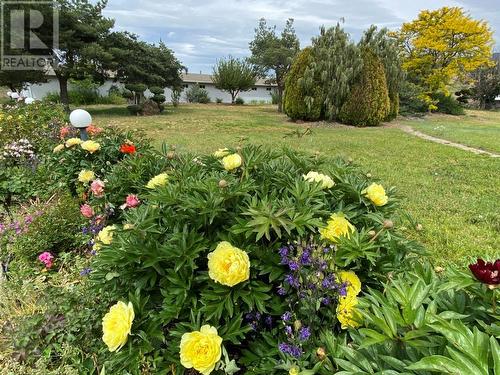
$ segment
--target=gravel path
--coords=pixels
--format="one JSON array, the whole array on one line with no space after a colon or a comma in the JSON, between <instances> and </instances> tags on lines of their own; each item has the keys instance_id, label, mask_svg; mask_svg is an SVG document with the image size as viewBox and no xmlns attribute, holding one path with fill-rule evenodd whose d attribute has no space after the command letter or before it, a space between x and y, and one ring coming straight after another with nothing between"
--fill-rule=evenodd
<instances>
[{"instance_id":1,"label":"gravel path","mask_svg":"<svg viewBox=\"0 0 500 375\"><path fill-rule=\"evenodd\" d=\"M416 130L409 126L405 125L398 125L397 127L407 133L418 137L427 140L437 143L457 148L462 150L471 152L476 154L487 155L491 157L498 158L500 157L500 154L498 154L491 152L471 147L458 143L453 142L440 138L434 137Z\"/></svg>"}]
</instances>

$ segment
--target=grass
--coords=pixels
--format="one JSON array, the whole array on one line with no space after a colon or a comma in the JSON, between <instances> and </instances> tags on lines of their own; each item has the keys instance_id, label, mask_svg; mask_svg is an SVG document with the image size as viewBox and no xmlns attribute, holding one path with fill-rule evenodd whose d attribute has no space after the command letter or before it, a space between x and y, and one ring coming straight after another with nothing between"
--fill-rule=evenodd
<instances>
[{"instance_id":1,"label":"grass","mask_svg":"<svg viewBox=\"0 0 500 375\"><path fill-rule=\"evenodd\" d=\"M413 120L401 121L402 124L409 125L415 129L430 135L456 142L469 146L493 152L500 154L500 112L490 111L468 110L465 116L437 115L429 116L419 120Z\"/></svg>"},{"instance_id":2,"label":"grass","mask_svg":"<svg viewBox=\"0 0 500 375\"><path fill-rule=\"evenodd\" d=\"M289 146L308 152L319 152L324 155L350 157L366 171L377 177L387 186L396 186L405 209L423 225L424 231L409 230L409 234L426 245L436 264L464 263L476 257L500 258L500 160L467 152L420 139L393 127L369 128L362 129L327 123L293 124L271 106L184 105L158 116L146 117L130 117L124 108L108 106L88 107L98 125L114 125L131 129L142 129L159 145L163 142L177 145L178 149L200 152L212 152L218 148L243 142L259 143L273 147ZM470 138L471 145L500 151L500 140L492 136L500 131L500 113L471 112L467 117L433 116L422 121L410 121L409 124L420 130L431 132L434 126L444 126L447 132L439 136L458 141L464 141ZM311 132L300 137L310 127ZM476 122L481 124L473 131Z\"/></svg>"}]
</instances>

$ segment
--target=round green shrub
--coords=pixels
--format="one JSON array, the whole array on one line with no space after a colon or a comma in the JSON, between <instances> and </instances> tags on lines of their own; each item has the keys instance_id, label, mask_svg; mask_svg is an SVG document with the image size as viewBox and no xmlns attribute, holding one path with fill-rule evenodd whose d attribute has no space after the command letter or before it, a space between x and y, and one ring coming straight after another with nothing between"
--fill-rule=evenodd
<instances>
[{"instance_id":1,"label":"round green shrub","mask_svg":"<svg viewBox=\"0 0 500 375\"><path fill-rule=\"evenodd\" d=\"M235 104L238 105L243 105L245 102L243 98L239 97L238 96L235 100Z\"/></svg>"},{"instance_id":2,"label":"round green shrub","mask_svg":"<svg viewBox=\"0 0 500 375\"><path fill-rule=\"evenodd\" d=\"M150 99L159 104L161 103L164 103L166 99L165 95L161 94L156 94Z\"/></svg>"},{"instance_id":3,"label":"round green shrub","mask_svg":"<svg viewBox=\"0 0 500 375\"><path fill-rule=\"evenodd\" d=\"M125 87L126 89L136 93L143 93L147 88L146 84L136 83L134 84L126 84Z\"/></svg>"},{"instance_id":4,"label":"round green shrub","mask_svg":"<svg viewBox=\"0 0 500 375\"><path fill-rule=\"evenodd\" d=\"M149 90L152 94L157 95L164 94L164 89L158 86L152 86L154 87L149 87Z\"/></svg>"},{"instance_id":5,"label":"round green shrub","mask_svg":"<svg viewBox=\"0 0 500 375\"><path fill-rule=\"evenodd\" d=\"M283 108L285 113L293 120L309 120L314 121L320 118L321 112L321 98L319 86L317 82L312 82L304 77L304 73L308 67L313 57L313 51L311 47L307 47L300 52L295 59L286 78L283 102Z\"/></svg>"},{"instance_id":6,"label":"round green shrub","mask_svg":"<svg viewBox=\"0 0 500 375\"><path fill-rule=\"evenodd\" d=\"M430 95L432 99L437 102L437 112L454 115L464 115L465 113L464 109L460 102L450 95L441 92L437 92Z\"/></svg>"},{"instance_id":7,"label":"round green shrub","mask_svg":"<svg viewBox=\"0 0 500 375\"><path fill-rule=\"evenodd\" d=\"M352 88L346 101L342 107L339 117L342 122L347 124L359 126L377 126L388 116L390 109L390 104L384 68L379 58L367 48L363 53L363 68L356 82Z\"/></svg>"},{"instance_id":8,"label":"round green shrub","mask_svg":"<svg viewBox=\"0 0 500 375\"><path fill-rule=\"evenodd\" d=\"M134 96L133 92L127 89L125 89L124 91L123 89L122 96L127 99L132 99Z\"/></svg>"},{"instance_id":9,"label":"round green shrub","mask_svg":"<svg viewBox=\"0 0 500 375\"><path fill-rule=\"evenodd\" d=\"M384 206L375 206L363 192L372 182L357 168L339 159L332 160L309 156L286 150L270 150L248 145L237 151L231 171L226 171L221 160L212 155L195 157L189 154L149 155L146 160L130 160L115 168L108 181L107 189L120 197L126 195L128 186L141 200L141 206L123 211L123 225L116 223L111 244L102 244L93 260L91 278L97 295L110 294L109 305L122 301L131 301L135 312L131 335L123 349L117 353L109 353L106 359L106 372L139 374L141 368L154 365L157 372L188 374L179 361L179 346L182 335L208 324L216 328L228 353L226 364L233 359L243 373L264 374L279 374L281 370L276 367L284 357L279 350L279 344L287 341L281 316L291 308L296 319L309 324L314 337L301 344L303 364L316 362L314 351L320 343L320 332L325 326L341 332L336 316L336 301L308 303L301 307L298 300L291 306L287 305L295 298L289 287L288 265L283 262L283 246L294 252L301 248L301 261L305 266L304 251L311 246L329 254L328 270L355 270L363 285L377 286L379 279L401 266L406 254L418 250L414 243L405 239L387 220L394 220L398 205L392 191L388 191L389 201ZM230 287L216 282L208 271L208 256L224 240L249 254L250 278ZM334 245L319 237L318 232L333 213L342 213L356 229L349 237L343 237ZM304 178L310 171L319 171L333 179L328 188ZM141 185L160 172L168 174L167 184L151 189ZM281 288L288 290L289 295L281 295ZM371 231L378 233L375 239Z\"/></svg>"}]
</instances>

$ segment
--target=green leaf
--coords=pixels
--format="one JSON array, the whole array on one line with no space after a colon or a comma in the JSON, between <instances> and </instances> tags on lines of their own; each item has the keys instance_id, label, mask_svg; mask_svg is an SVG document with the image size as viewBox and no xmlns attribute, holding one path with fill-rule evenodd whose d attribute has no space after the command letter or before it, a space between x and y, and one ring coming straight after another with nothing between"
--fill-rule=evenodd
<instances>
[{"instance_id":1,"label":"green leaf","mask_svg":"<svg viewBox=\"0 0 500 375\"><path fill-rule=\"evenodd\" d=\"M495 338L496 337L490 337L490 344L491 354L493 358L494 364L493 371L494 369L494 375L500 375L500 346Z\"/></svg>"},{"instance_id":2,"label":"green leaf","mask_svg":"<svg viewBox=\"0 0 500 375\"><path fill-rule=\"evenodd\" d=\"M381 334L376 331L372 329L364 328L359 329L359 331L362 335L367 336L367 338L363 339L362 344L359 348L365 348L372 345L384 342L391 339L388 336Z\"/></svg>"},{"instance_id":3,"label":"green leaf","mask_svg":"<svg viewBox=\"0 0 500 375\"><path fill-rule=\"evenodd\" d=\"M435 355L422 358L417 362L407 367L407 369L412 370L436 371L443 374L462 375L477 375L467 367L447 357L440 355Z\"/></svg>"}]
</instances>

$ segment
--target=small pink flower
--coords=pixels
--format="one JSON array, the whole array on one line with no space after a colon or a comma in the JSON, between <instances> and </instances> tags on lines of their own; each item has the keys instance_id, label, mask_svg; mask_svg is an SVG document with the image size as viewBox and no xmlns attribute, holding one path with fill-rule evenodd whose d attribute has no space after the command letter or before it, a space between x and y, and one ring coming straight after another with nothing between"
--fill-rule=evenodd
<instances>
[{"instance_id":1,"label":"small pink flower","mask_svg":"<svg viewBox=\"0 0 500 375\"><path fill-rule=\"evenodd\" d=\"M53 263L52 261L54 258L54 256L49 252L43 252L38 256L39 262L40 260L44 264L47 269L52 267Z\"/></svg>"},{"instance_id":2,"label":"small pink flower","mask_svg":"<svg viewBox=\"0 0 500 375\"><path fill-rule=\"evenodd\" d=\"M84 204L80 207L80 211L84 217L88 218L92 218L94 216L94 212L93 208L89 205L88 204Z\"/></svg>"},{"instance_id":3,"label":"small pink flower","mask_svg":"<svg viewBox=\"0 0 500 375\"><path fill-rule=\"evenodd\" d=\"M64 127L60 129L60 138L62 139L66 137L69 133L70 132L70 128L68 127Z\"/></svg>"},{"instance_id":4,"label":"small pink flower","mask_svg":"<svg viewBox=\"0 0 500 375\"><path fill-rule=\"evenodd\" d=\"M102 197L104 194L104 189L105 185L104 182L98 179L96 180L94 180L91 184L91 190L93 194L97 197Z\"/></svg>"},{"instance_id":5,"label":"small pink flower","mask_svg":"<svg viewBox=\"0 0 500 375\"><path fill-rule=\"evenodd\" d=\"M124 204L119 207L123 209L128 208L134 208L138 206L141 202L137 196L138 195L130 194L126 197L126 200Z\"/></svg>"}]
</instances>

